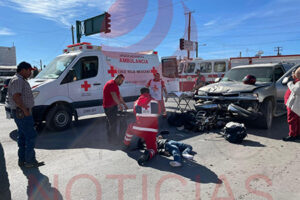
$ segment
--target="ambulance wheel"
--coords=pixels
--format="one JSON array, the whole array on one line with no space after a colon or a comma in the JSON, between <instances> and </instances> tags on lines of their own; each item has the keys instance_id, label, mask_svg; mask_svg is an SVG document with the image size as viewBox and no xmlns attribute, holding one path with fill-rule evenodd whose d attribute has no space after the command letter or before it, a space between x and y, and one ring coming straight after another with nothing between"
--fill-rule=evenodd
<instances>
[{"instance_id":1,"label":"ambulance wheel","mask_svg":"<svg viewBox=\"0 0 300 200\"><path fill-rule=\"evenodd\" d=\"M70 127L72 120L72 118L71 109L65 106L61 105L56 105L50 109L46 117L46 127L51 130L57 131L61 131L65 130Z\"/></svg>"}]
</instances>

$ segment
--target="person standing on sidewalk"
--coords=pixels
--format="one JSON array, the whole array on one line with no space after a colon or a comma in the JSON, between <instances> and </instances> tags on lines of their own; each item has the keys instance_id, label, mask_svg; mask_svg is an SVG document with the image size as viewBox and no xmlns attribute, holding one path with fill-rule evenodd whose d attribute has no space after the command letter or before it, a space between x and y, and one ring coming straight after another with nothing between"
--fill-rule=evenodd
<instances>
[{"instance_id":1,"label":"person standing on sidewalk","mask_svg":"<svg viewBox=\"0 0 300 200\"><path fill-rule=\"evenodd\" d=\"M108 141L109 143L116 142L117 136L116 121L117 123L117 114L118 110L128 109L128 108L121 95L119 90L119 86L121 86L125 78L123 74L118 74L114 79L110 80L104 85L103 92L103 106L108 122L108 131L107 129L108 137Z\"/></svg>"},{"instance_id":2,"label":"person standing on sidewalk","mask_svg":"<svg viewBox=\"0 0 300 200\"><path fill-rule=\"evenodd\" d=\"M17 67L17 72L15 76L11 80L8 86L8 103L11 109L12 115L18 128L18 155L19 159L18 163L20 167L38 167L45 164L42 162L37 162L35 154L35 145L37 134L36 130L34 128L34 122L32 114L32 108L34 105L34 99L31 88L27 80L31 76L31 72L33 69L29 63L25 62L21 62Z\"/></svg>"}]
</instances>

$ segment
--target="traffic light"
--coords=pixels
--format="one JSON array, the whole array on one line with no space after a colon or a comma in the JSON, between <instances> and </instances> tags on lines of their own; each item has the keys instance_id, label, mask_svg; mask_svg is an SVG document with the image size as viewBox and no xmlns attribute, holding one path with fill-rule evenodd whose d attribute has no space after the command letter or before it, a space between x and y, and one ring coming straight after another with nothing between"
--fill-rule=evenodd
<instances>
[{"instance_id":1,"label":"traffic light","mask_svg":"<svg viewBox=\"0 0 300 200\"><path fill-rule=\"evenodd\" d=\"M180 41L180 46L179 44L180 50L184 50L184 38L181 38Z\"/></svg>"},{"instance_id":2,"label":"traffic light","mask_svg":"<svg viewBox=\"0 0 300 200\"><path fill-rule=\"evenodd\" d=\"M111 31L111 23L110 25L111 19L110 20L111 15L109 13L105 12L105 31L103 32L108 33L112 32Z\"/></svg>"}]
</instances>

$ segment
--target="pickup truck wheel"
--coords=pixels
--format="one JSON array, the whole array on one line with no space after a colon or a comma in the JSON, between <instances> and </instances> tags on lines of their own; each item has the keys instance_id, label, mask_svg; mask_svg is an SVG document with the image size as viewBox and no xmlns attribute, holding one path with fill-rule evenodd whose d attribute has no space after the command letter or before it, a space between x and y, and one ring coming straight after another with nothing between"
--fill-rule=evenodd
<instances>
[{"instance_id":1,"label":"pickup truck wheel","mask_svg":"<svg viewBox=\"0 0 300 200\"><path fill-rule=\"evenodd\" d=\"M57 131L61 131L65 130L70 127L72 120L72 116L71 111L72 110L67 107L62 105L57 105L59 106L55 106L50 109L46 117L46 127L51 130Z\"/></svg>"},{"instance_id":2,"label":"pickup truck wheel","mask_svg":"<svg viewBox=\"0 0 300 200\"><path fill-rule=\"evenodd\" d=\"M260 111L262 114L262 115L257 121L257 123L260 128L267 129L271 128L272 124L273 116L273 105L271 100L265 100L262 105Z\"/></svg>"}]
</instances>

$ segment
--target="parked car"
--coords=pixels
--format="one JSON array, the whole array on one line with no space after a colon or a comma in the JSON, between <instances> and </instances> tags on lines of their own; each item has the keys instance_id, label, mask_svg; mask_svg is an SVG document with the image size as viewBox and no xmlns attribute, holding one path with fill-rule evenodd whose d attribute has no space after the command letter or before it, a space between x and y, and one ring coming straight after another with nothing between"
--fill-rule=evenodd
<instances>
[{"instance_id":1,"label":"parked car","mask_svg":"<svg viewBox=\"0 0 300 200\"><path fill-rule=\"evenodd\" d=\"M290 76L292 69L300 66L300 65L290 66L285 66L281 63L274 64L273 62L269 64L258 64L239 66L235 67L228 71L222 79L217 78L216 83L205 86L198 90L198 95L195 96L196 100L201 100L199 104L196 105L198 109L211 107L221 109L223 113L227 114L233 119L241 119L253 121L257 127L266 129L271 127L273 116L278 116L286 113L284 102L284 97L287 87L283 81L284 77Z\"/></svg>"},{"instance_id":2,"label":"parked car","mask_svg":"<svg viewBox=\"0 0 300 200\"><path fill-rule=\"evenodd\" d=\"M0 95L0 102L5 102L5 100L6 98L8 85L11 79L12 78L7 78L9 79L5 79L3 82L3 87L1 88Z\"/></svg>"}]
</instances>

